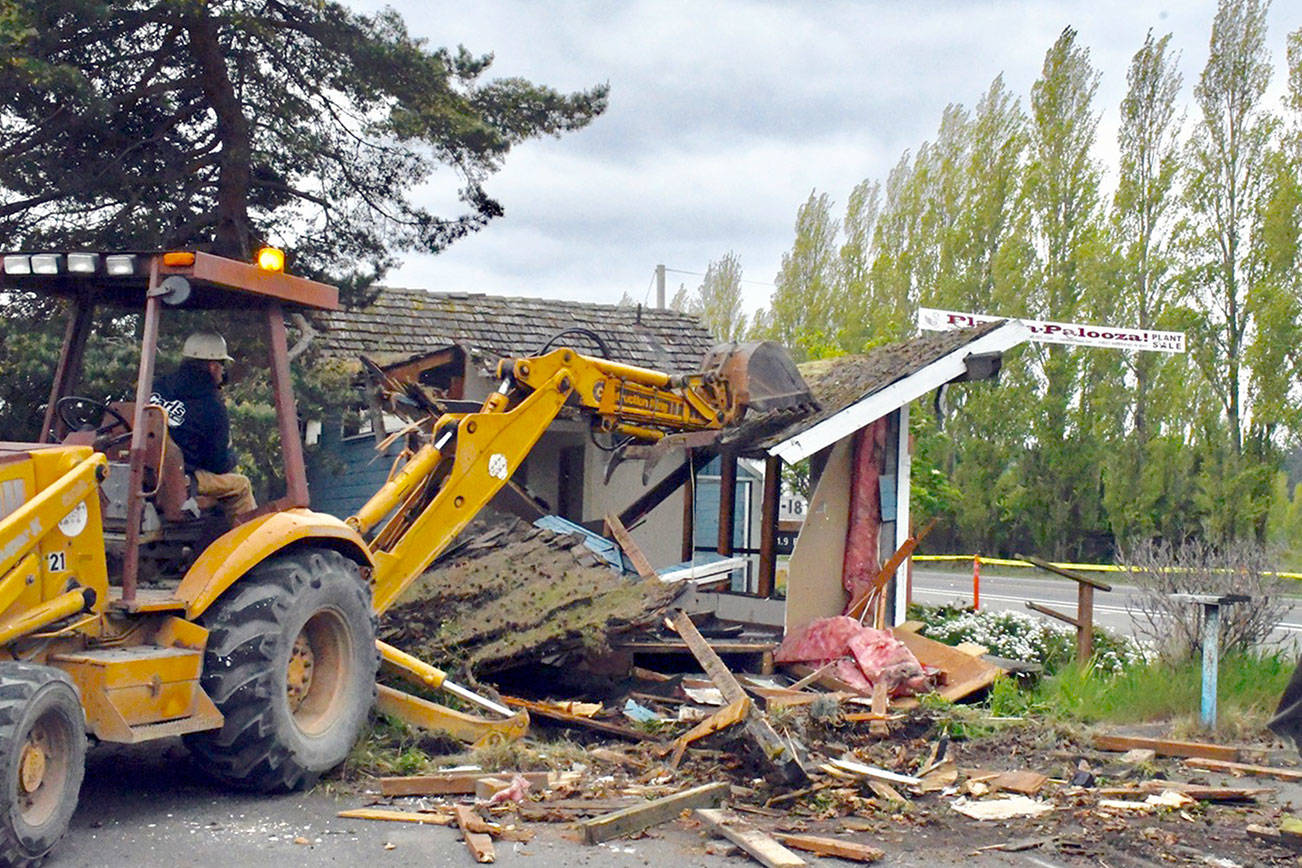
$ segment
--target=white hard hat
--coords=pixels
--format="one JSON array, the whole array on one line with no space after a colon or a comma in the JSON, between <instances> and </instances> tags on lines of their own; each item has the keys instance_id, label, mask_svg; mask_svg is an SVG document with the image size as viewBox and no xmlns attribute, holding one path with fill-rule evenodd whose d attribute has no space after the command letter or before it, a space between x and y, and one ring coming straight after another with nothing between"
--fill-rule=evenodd
<instances>
[{"instance_id":1,"label":"white hard hat","mask_svg":"<svg viewBox=\"0 0 1302 868\"><path fill-rule=\"evenodd\" d=\"M183 358L210 361L220 361L229 363L235 360L228 355L226 341L220 334L214 331L202 331L191 334L185 341L182 353Z\"/></svg>"}]
</instances>

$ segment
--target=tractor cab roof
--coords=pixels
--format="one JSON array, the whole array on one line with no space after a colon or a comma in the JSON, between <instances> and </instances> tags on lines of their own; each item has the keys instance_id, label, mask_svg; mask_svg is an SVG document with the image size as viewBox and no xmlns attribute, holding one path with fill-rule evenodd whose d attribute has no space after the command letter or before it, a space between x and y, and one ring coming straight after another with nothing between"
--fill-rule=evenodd
<instances>
[{"instance_id":1,"label":"tractor cab roof","mask_svg":"<svg viewBox=\"0 0 1302 868\"><path fill-rule=\"evenodd\" d=\"M85 299L96 305L102 304L143 311L151 287L168 305L193 309L244 309L266 303L321 310L339 310L338 290L333 286L200 251L101 253L83 251L63 253L8 253L0 255L0 290L27 291L42 295Z\"/></svg>"}]
</instances>

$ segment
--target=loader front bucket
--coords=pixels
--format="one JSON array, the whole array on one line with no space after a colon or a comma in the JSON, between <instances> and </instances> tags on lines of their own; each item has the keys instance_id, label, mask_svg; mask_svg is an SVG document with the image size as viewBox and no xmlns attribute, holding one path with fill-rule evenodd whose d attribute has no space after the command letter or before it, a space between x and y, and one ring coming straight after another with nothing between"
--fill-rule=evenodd
<instances>
[{"instance_id":1,"label":"loader front bucket","mask_svg":"<svg viewBox=\"0 0 1302 868\"><path fill-rule=\"evenodd\" d=\"M703 371L712 373L729 384L738 406L760 412L780 410L815 410L817 404L791 358L780 344L770 341L716 345L707 355L703 363Z\"/></svg>"},{"instance_id":2,"label":"loader front bucket","mask_svg":"<svg viewBox=\"0 0 1302 868\"><path fill-rule=\"evenodd\" d=\"M1270 730L1283 739L1291 740L1297 749L1302 753L1302 660L1300 660L1282 696L1274 715L1267 725Z\"/></svg>"}]
</instances>

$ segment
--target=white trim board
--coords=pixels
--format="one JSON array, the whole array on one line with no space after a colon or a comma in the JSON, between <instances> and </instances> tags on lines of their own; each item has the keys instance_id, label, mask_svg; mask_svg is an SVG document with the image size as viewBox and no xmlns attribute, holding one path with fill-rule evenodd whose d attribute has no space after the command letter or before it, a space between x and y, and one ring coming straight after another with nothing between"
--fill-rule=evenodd
<instances>
[{"instance_id":1,"label":"white trim board","mask_svg":"<svg viewBox=\"0 0 1302 868\"><path fill-rule=\"evenodd\" d=\"M1005 351L1030 339L1031 333L1027 326L1018 320L1010 320L1005 324L927 365L915 373L896 381L844 408L830 417L770 448L768 454L778 456L788 464L793 464L827 447L874 421L964 374L967 370L965 360L970 355Z\"/></svg>"}]
</instances>

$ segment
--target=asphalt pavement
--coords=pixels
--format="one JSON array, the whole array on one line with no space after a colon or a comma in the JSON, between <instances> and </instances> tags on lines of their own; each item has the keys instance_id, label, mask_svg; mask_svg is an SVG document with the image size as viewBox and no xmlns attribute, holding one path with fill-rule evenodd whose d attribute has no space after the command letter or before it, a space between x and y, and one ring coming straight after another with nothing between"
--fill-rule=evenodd
<instances>
[{"instance_id":1,"label":"asphalt pavement","mask_svg":"<svg viewBox=\"0 0 1302 868\"><path fill-rule=\"evenodd\" d=\"M1033 601L1070 615L1075 615L1077 600L1077 584L1067 579L1038 576L1025 571L1019 573L997 572L983 567L980 578L980 608L999 611L1008 610L1020 611L1047 620L1051 620L1026 608L1026 601ZM973 579L971 573L928 569L915 566L913 573L913 600L928 604L965 602L970 605L973 599ZM1090 574L1113 586L1110 592L1096 591L1094 597L1094 623L1117 634L1134 635L1134 624L1130 612L1138 599L1138 589L1131 585L1114 583L1107 574ZM1287 615L1275 632L1274 640L1286 646L1298 644L1302 636L1302 599L1294 598Z\"/></svg>"}]
</instances>

